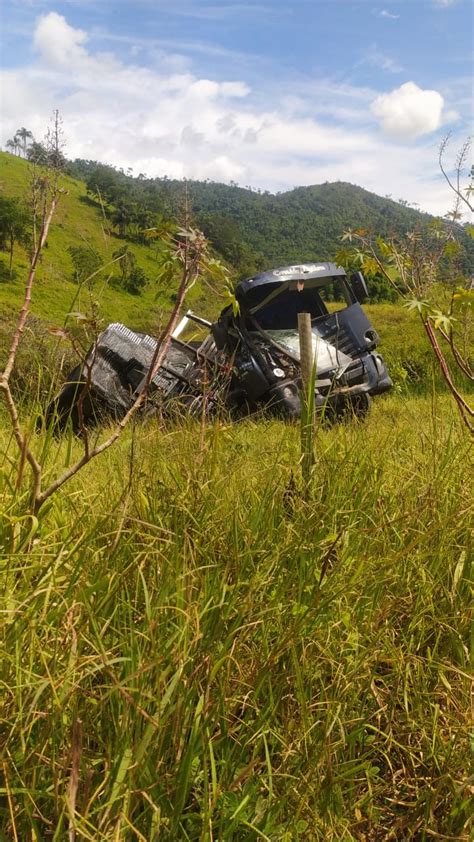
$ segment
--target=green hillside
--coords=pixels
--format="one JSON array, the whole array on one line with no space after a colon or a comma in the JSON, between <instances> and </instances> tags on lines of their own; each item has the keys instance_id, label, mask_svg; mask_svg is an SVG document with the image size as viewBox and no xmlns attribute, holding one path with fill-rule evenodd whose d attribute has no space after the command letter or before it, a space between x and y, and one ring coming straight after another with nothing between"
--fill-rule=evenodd
<instances>
[{"instance_id":1,"label":"green hillside","mask_svg":"<svg viewBox=\"0 0 474 842\"><path fill-rule=\"evenodd\" d=\"M65 174L60 181L65 192L61 197L37 274L31 307L31 314L50 324L62 323L66 314L72 310L90 313L93 302L97 303L100 316L107 322L118 320L138 329L152 328L161 313L169 311L174 291L166 289L156 281L159 263L153 247L127 242L128 247L136 256L138 264L150 279L141 295L133 295L118 288L110 282L118 273L117 264L108 265L112 260L112 255L124 242L117 237L106 233L101 209L88 199L84 183ZM3 321L10 319L21 303L28 266L28 254L21 246L15 245L13 265L14 275L11 281L8 275L8 255L0 252L0 313ZM29 202L29 163L8 153L0 153L0 191L2 195L16 198ZM98 252L105 268L97 277L91 293L85 283L81 289L73 279L73 264L68 248L86 245Z\"/></svg>"}]
</instances>

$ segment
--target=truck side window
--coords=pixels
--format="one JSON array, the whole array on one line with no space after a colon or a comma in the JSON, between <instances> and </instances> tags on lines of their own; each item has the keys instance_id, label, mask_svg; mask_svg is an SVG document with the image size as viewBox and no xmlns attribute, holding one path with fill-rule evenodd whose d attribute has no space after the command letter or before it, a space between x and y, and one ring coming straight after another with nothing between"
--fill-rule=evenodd
<instances>
[{"instance_id":1,"label":"truck side window","mask_svg":"<svg viewBox=\"0 0 474 842\"><path fill-rule=\"evenodd\" d=\"M319 288L319 292L326 305L329 312L336 312L346 308L348 303L345 285L341 279L335 278L323 287Z\"/></svg>"}]
</instances>

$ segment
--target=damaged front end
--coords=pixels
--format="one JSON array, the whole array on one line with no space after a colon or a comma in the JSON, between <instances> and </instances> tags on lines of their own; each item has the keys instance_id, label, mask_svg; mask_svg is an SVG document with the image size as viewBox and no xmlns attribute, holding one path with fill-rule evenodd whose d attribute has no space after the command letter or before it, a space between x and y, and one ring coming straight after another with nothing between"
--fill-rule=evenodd
<instances>
[{"instance_id":1,"label":"damaged front end","mask_svg":"<svg viewBox=\"0 0 474 842\"><path fill-rule=\"evenodd\" d=\"M392 383L382 357L376 350L379 338L359 303L367 294L364 278L359 272L350 282L344 270L331 263L285 267L261 274L238 285L236 293L240 313L236 317L230 309L223 312L213 331L218 346L234 357L234 388L229 397L252 408L262 403L270 410L288 417L298 417L301 409L300 400L301 383L298 314L304 312L311 315L314 357L316 366L315 405L334 417L349 409L360 415L367 411L371 396L390 390ZM335 285L346 306L335 312L328 311L323 294L330 290L334 294Z\"/></svg>"}]
</instances>

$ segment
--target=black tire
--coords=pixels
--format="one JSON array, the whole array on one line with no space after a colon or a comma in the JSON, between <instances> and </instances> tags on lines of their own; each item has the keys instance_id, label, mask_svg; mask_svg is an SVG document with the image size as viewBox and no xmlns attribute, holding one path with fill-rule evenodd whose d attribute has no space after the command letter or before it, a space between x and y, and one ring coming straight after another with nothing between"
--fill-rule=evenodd
<instances>
[{"instance_id":1,"label":"black tire","mask_svg":"<svg viewBox=\"0 0 474 842\"><path fill-rule=\"evenodd\" d=\"M368 392L364 392L353 396L349 402L348 407L352 414L360 420L364 420L366 418L370 411L372 403L372 399Z\"/></svg>"}]
</instances>

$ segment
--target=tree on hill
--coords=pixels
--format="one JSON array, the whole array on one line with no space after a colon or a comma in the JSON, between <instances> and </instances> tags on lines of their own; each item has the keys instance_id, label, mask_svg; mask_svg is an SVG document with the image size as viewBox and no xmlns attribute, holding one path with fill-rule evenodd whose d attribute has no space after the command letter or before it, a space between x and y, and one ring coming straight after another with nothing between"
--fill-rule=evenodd
<instances>
[{"instance_id":1,"label":"tree on hill","mask_svg":"<svg viewBox=\"0 0 474 842\"><path fill-rule=\"evenodd\" d=\"M126 238L130 241L144 245L150 245L153 239L169 229L169 221L160 215L142 206L136 206L134 210L133 221L127 224Z\"/></svg>"},{"instance_id":2,"label":"tree on hill","mask_svg":"<svg viewBox=\"0 0 474 842\"><path fill-rule=\"evenodd\" d=\"M96 197L109 204L116 204L126 192L123 185L124 177L112 168L106 165L96 164L86 179L86 187L87 191L91 196Z\"/></svg>"},{"instance_id":3,"label":"tree on hill","mask_svg":"<svg viewBox=\"0 0 474 842\"><path fill-rule=\"evenodd\" d=\"M102 263L102 259L98 252L91 246L85 245L70 246L68 250L70 256L74 267L73 279L77 284L81 284L91 279L94 274L98 272Z\"/></svg>"},{"instance_id":4,"label":"tree on hill","mask_svg":"<svg viewBox=\"0 0 474 842\"><path fill-rule=\"evenodd\" d=\"M47 150L47 161L46 165L51 168L57 170L63 170L66 164L66 159L62 152L59 148L52 148Z\"/></svg>"},{"instance_id":5,"label":"tree on hill","mask_svg":"<svg viewBox=\"0 0 474 842\"><path fill-rule=\"evenodd\" d=\"M48 148L45 144L35 141L34 140L28 148L27 147L26 156L27 160L36 165L47 167L58 170L63 170L67 161L59 148Z\"/></svg>"},{"instance_id":6,"label":"tree on hill","mask_svg":"<svg viewBox=\"0 0 474 842\"><path fill-rule=\"evenodd\" d=\"M4 197L0 197L0 249L4 250L9 252L9 274L11 279L13 275L13 270L12 266L13 260L14 246L16 242L26 246L29 240L31 220L29 211L13 198Z\"/></svg>"},{"instance_id":7,"label":"tree on hill","mask_svg":"<svg viewBox=\"0 0 474 842\"><path fill-rule=\"evenodd\" d=\"M186 181L186 187L194 215L217 251L242 275L252 275L257 269L290 263L334 260L340 248L340 235L347 229L364 229L385 237L393 233L403 236L406 231L428 223L432 217L387 197L382 197L350 183L338 182L296 188L276 195L231 185L212 182ZM152 241L149 230L156 226L153 214L177 221L182 203L185 183L181 180L167 178L135 177L108 165L88 160L77 159L66 164L69 175L85 180L90 199L104 208L119 237L142 245ZM455 235L462 246L465 269L472 272L474 268L474 243L460 225L456 225ZM378 300L390 300L394 294L384 279L371 280L371 290Z\"/></svg>"},{"instance_id":8,"label":"tree on hill","mask_svg":"<svg viewBox=\"0 0 474 842\"><path fill-rule=\"evenodd\" d=\"M6 141L6 146L7 150L11 150L11 154L20 155L21 150L21 146L18 137L15 135L14 137Z\"/></svg>"},{"instance_id":9,"label":"tree on hill","mask_svg":"<svg viewBox=\"0 0 474 842\"><path fill-rule=\"evenodd\" d=\"M15 134L15 138L18 139L23 156L26 158L27 154L27 149L29 142L34 140L32 132L24 127L20 127Z\"/></svg>"},{"instance_id":10,"label":"tree on hill","mask_svg":"<svg viewBox=\"0 0 474 842\"><path fill-rule=\"evenodd\" d=\"M238 225L234 220L219 214L203 214L197 219L204 234L210 241L215 249L230 263L236 268L241 275L249 275L264 268L265 260L264 256L245 243Z\"/></svg>"},{"instance_id":11,"label":"tree on hill","mask_svg":"<svg viewBox=\"0 0 474 842\"><path fill-rule=\"evenodd\" d=\"M117 227L119 237L126 237L128 226L135 222L136 222L136 209L133 203L126 200L120 200L117 204L116 208L112 212L111 216L113 224Z\"/></svg>"},{"instance_id":12,"label":"tree on hill","mask_svg":"<svg viewBox=\"0 0 474 842\"><path fill-rule=\"evenodd\" d=\"M121 275L118 283L121 288L133 295L139 295L142 289L146 284L148 279L143 269L137 265L137 259L134 253L130 251L128 245L123 245L120 249L116 250L112 255L114 259L118 259L118 263Z\"/></svg>"},{"instance_id":13,"label":"tree on hill","mask_svg":"<svg viewBox=\"0 0 474 842\"><path fill-rule=\"evenodd\" d=\"M46 147L41 143L34 140L27 150L26 156L28 160L36 164L46 166L48 163L48 153Z\"/></svg>"}]
</instances>

